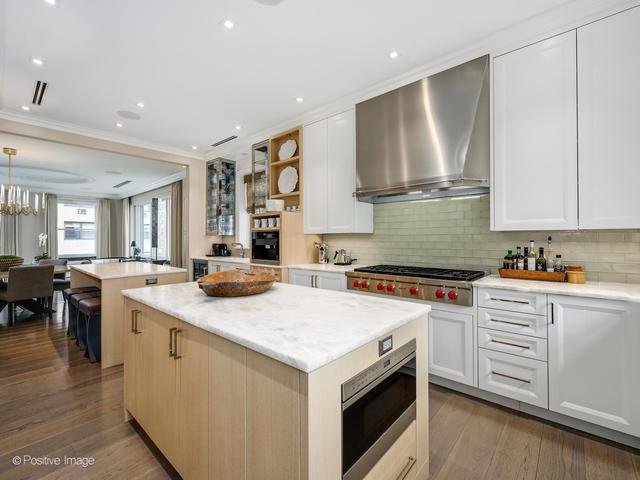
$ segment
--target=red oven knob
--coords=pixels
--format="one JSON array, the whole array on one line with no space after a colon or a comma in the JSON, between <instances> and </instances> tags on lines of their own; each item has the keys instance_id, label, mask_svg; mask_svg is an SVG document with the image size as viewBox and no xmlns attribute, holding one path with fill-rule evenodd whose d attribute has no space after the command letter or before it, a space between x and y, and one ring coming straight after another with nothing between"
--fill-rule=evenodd
<instances>
[{"instance_id":1,"label":"red oven knob","mask_svg":"<svg viewBox=\"0 0 640 480\"><path fill-rule=\"evenodd\" d=\"M419 292L418 291L417 287L411 287L409 290L409 291L411 295L415 295Z\"/></svg>"},{"instance_id":2,"label":"red oven knob","mask_svg":"<svg viewBox=\"0 0 640 480\"><path fill-rule=\"evenodd\" d=\"M369 286L368 282L366 281L362 281L361 287L364 288L368 288Z\"/></svg>"},{"instance_id":3,"label":"red oven knob","mask_svg":"<svg viewBox=\"0 0 640 480\"><path fill-rule=\"evenodd\" d=\"M453 291L449 291L448 294L448 298L451 300L455 300L459 297L458 296L457 292Z\"/></svg>"},{"instance_id":4,"label":"red oven knob","mask_svg":"<svg viewBox=\"0 0 640 480\"><path fill-rule=\"evenodd\" d=\"M437 289L439 290L436 290L435 294L437 298L443 298L445 296L445 292L441 289Z\"/></svg>"},{"instance_id":5,"label":"red oven knob","mask_svg":"<svg viewBox=\"0 0 640 480\"><path fill-rule=\"evenodd\" d=\"M360 286L360 282L357 280L356 279L353 283L353 287L356 288Z\"/></svg>"},{"instance_id":6,"label":"red oven knob","mask_svg":"<svg viewBox=\"0 0 640 480\"><path fill-rule=\"evenodd\" d=\"M393 292L395 287L394 286L393 284L387 284L386 288L387 292Z\"/></svg>"},{"instance_id":7,"label":"red oven knob","mask_svg":"<svg viewBox=\"0 0 640 480\"><path fill-rule=\"evenodd\" d=\"M377 285L377 289L379 290L383 290L384 288L384 287L383 283L378 283Z\"/></svg>"}]
</instances>

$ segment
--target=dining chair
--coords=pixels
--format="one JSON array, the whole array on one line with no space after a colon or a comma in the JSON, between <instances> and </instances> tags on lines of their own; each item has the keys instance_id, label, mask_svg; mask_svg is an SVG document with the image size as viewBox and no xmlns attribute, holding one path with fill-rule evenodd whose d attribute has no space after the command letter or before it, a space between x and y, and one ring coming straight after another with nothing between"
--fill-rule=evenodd
<instances>
[{"instance_id":1,"label":"dining chair","mask_svg":"<svg viewBox=\"0 0 640 480\"><path fill-rule=\"evenodd\" d=\"M54 265L29 265L10 268L8 274L8 283L0 291L0 313L8 304L9 308L8 313L9 325L13 325L14 321L14 306L18 305L35 313L42 313L47 312L50 319L52 317L51 307L53 294L53 285ZM44 306L48 303L48 307Z\"/></svg>"},{"instance_id":2,"label":"dining chair","mask_svg":"<svg viewBox=\"0 0 640 480\"><path fill-rule=\"evenodd\" d=\"M53 288L54 292L58 291L61 292L68 288L70 288L71 284L66 272L62 273L55 273L53 280ZM60 266L67 266L69 260L65 259L43 259L38 261L38 265L47 265ZM65 305L66 305L66 298L63 297Z\"/></svg>"}]
</instances>

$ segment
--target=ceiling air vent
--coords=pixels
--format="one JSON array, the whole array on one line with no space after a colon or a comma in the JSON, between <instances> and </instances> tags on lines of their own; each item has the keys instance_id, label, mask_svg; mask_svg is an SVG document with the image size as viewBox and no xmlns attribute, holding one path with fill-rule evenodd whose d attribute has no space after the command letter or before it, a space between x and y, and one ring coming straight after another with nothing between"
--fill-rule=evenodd
<instances>
[{"instance_id":1,"label":"ceiling air vent","mask_svg":"<svg viewBox=\"0 0 640 480\"><path fill-rule=\"evenodd\" d=\"M127 180L113 186L112 188L120 188L132 182L131 180Z\"/></svg>"},{"instance_id":2,"label":"ceiling air vent","mask_svg":"<svg viewBox=\"0 0 640 480\"><path fill-rule=\"evenodd\" d=\"M235 139L238 138L236 135L233 135L226 138L216 142L211 145L212 147L216 147Z\"/></svg>"},{"instance_id":3,"label":"ceiling air vent","mask_svg":"<svg viewBox=\"0 0 640 480\"><path fill-rule=\"evenodd\" d=\"M46 90L48 85L47 82L45 82L38 80L36 83L32 100L33 105L41 105Z\"/></svg>"}]
</instances>

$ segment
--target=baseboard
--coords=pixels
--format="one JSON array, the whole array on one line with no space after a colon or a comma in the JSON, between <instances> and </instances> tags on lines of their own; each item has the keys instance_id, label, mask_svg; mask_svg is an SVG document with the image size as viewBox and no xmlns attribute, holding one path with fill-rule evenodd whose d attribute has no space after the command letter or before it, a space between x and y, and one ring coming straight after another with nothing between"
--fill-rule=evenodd
<instances>
[{"instance_id":1,"label":"baseboard","mask_svg":"<svg viewBox=\"0 0 640 480\"><path fill-rule=\"evenodd\" d=\"M429 375L429 382L471 396L487 401L533 416L599 437L637 449L640 449L640 438L577 419L542 408L505 397L470 386L432 375Z\"/></svg>"}]
</instances>

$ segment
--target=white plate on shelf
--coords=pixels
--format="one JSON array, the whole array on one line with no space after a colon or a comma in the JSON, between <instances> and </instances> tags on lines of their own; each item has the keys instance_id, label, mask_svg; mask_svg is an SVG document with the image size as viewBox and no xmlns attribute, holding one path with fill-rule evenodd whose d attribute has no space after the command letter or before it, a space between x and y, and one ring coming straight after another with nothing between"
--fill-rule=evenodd
<instances>
[{"instance_id":1,"label":"white plate on shelf","mask_svg":"<svg viewBox=\"0 0 640 480\"><path fill-rule=\"evenodd\" d=\"M278 180L278 188L281 193L285 194L290 193L294 191L298 181L298 173L295 167L288 166L280 172Z\"/></svg>"},{"instance_id":2,"label":"white plate on shelf","mask_svg":"<svg viewBox=\"0 0 640 480\"><path fill-rule=\"evenodd\" d=\"M280 160L285 160L289 159L293 157L296 151L297 147L297 142L293 139L289 139L281 145L279 151L278 155Z\"/></svg>"}]
</instances>

